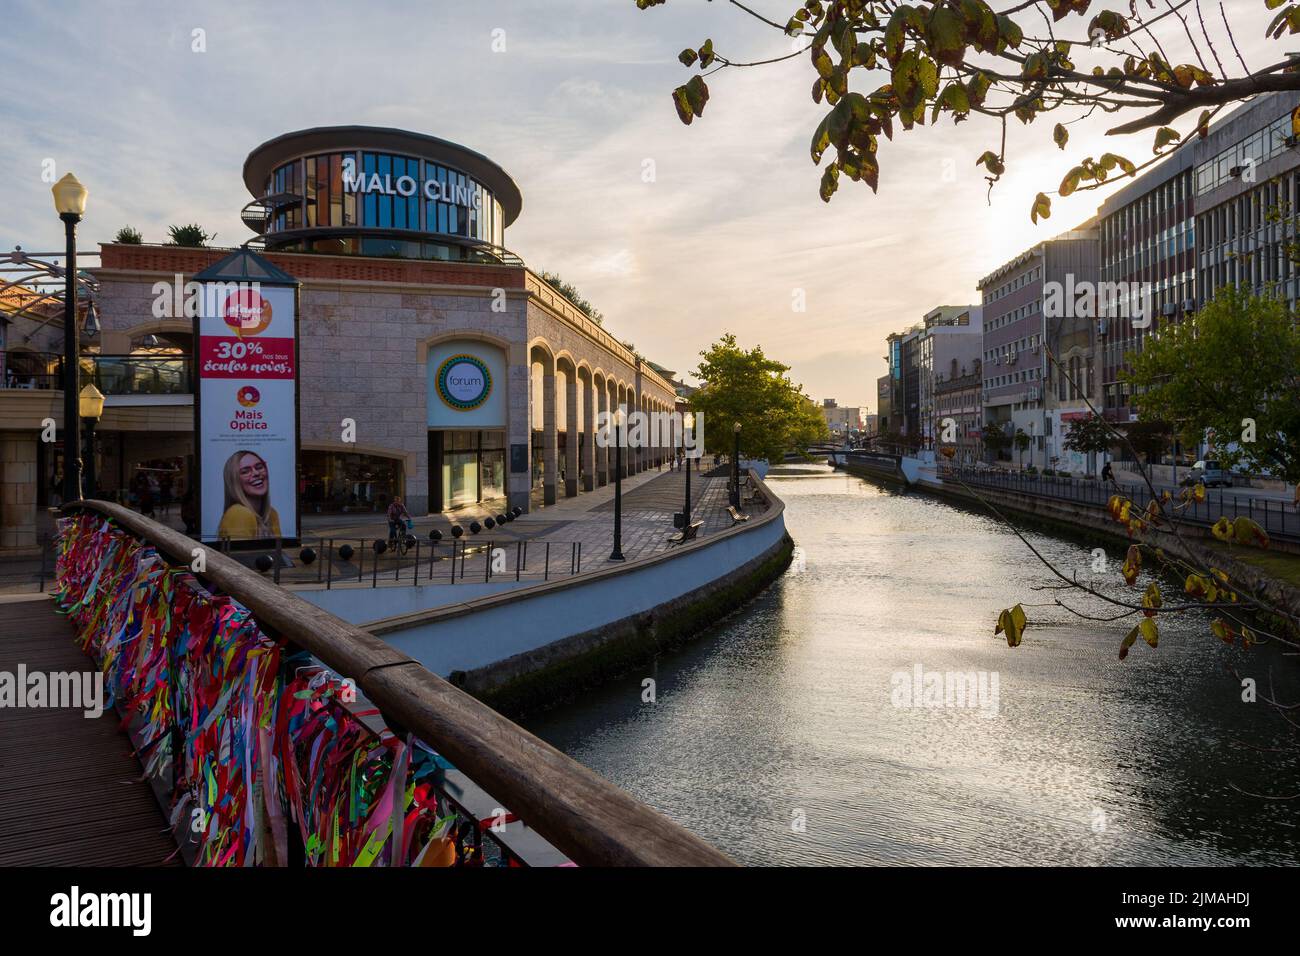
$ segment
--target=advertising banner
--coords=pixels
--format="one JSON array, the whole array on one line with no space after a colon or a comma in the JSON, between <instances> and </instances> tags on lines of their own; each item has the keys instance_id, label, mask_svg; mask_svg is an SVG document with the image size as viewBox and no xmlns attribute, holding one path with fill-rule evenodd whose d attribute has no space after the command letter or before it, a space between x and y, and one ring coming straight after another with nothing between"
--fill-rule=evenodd
<instances>
[{"instance_id":1,"label":"advertising banner","mask_svg":"<svg viewBox=\"0 0 1300 956\"><path fill-rule=\"evenodd\" d=\"M241 541L297 538L297 374L296 287L215 281L203 283L197 340L198 418L197 443L201 472L200 538L205 541Z\"/></svg>"}]
</instances>

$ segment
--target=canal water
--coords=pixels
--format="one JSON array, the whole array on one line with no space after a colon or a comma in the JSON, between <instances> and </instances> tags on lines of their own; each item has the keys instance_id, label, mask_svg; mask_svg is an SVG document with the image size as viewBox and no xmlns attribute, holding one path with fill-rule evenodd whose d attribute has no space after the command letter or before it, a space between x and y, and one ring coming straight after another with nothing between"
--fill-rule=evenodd
<instances>
[{"instance_id":1,"label":"canal water","mask_svg":"<svg viewBox=\"0 0 1300 956\"><path fill-rule=\"evenodd\" d=\"M1139 640L1124 663L1116 655L1129 624L1083 621L1051 603L1057 598L1096 617L1115 613L1097 597L1040 589L1056 581L1013 534L990 518L923 494L890 490L817 464L773 468L769 485L786 501L786 524L799 550L789 571L751 604L681 651L528 722L529 729L746 864L1294 864L1300 861L1300 801L1269 800L1300 791L1296 740L1268 703L1245 703L1239 675L1255 679L1261 693L1288 702L1300 700L1297 660L1274 647L1229 648L1209 635L1205 618L1163 616L1158 650ZM1107 573L1094 574L1094 542L1031 531L1026 537L1059 567L1112 593L1133 597L1117 574L1123 551L1108 545ZM1024 603L1031 623L1018 649L992 633L999 609ZM966 707L940 705L934 682L958 672L976 673ZM653 678L654 702L646 702L645 678Z\"/></svg>"}]
</instances>

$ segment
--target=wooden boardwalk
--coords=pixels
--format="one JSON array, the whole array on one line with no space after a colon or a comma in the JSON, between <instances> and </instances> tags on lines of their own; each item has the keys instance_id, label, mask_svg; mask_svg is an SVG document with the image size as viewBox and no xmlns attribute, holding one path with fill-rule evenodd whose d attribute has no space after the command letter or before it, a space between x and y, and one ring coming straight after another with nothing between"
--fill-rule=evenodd
<instances>
[{"instance_id":1,"label":"wooden boardwalk","mask_svg":"<svg viewBox=\"0 0 1300 956\"><path fill-rule=\"evenodd\" d=\"M107 710L97 718L85 718L81 709L0 707L0 866L120 866L164 864L177 848L149 784L140 780L142 769L115 711ZM72 625L55 611L50 598L0 603L0 671L15 676L21 663L28 671L92 673L95 665L75 646Z\"/></svg>"}]
</instances>

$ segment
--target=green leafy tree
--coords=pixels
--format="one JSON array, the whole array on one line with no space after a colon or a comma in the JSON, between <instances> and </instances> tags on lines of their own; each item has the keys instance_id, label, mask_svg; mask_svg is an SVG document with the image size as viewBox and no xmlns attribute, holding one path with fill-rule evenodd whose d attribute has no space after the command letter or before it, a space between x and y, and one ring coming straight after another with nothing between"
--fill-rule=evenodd
<instances>
[{"instance_id":1,"label":"green leafy tree","mask_svg":"<svg viewBox=\"0 0 1300 956\"><path fill-rule=\"evenodd\" d=\"M734 442L733 424L741 423L740 449L743 457L779 461L788 450L806 452L808 447L829 437L828 429L820 410L786 374L789 367L766 356L760 345L748 351L739 345L734 334L728 333L702 353L696 374L704 384L691 398L691 409L703 413L705 450L709 453L732 454Z\"/></svg>"},{"instance_id":2,"label":"green leafy tree","mask_svg":"<svg viewBox=\"0 0 1300 956\"><path fill-rule=\"evenodd\" d=\"M1115 441L1105 421L1097 416L1089 414L1086 418L1072 420L1063 444L1067 450L1083 454L1103 454L1109 451Z\"/></svg>"},{"instance_id":3,"label":"green leafy tree","mask_svg":"<svg viewBox=\"0 0 1300 956\"><path fill-rule=\"evenodd\" d=\"M1011 444L1011 438L1000 429L993 425L988 425L982 430L981 438L987 452L995 459L999 453L1009 448Z\"/></svg>"},{"instance_id":4,"label":"green leafy tree","mask_svg":"<svg viewBox=\"0 0 1300 956\"><path fill-rule=\"evenodd\" d=\"M1023 454L1030 446L1031 442L1030 437L1023 430L1017 429L1013 439L1014 445L1019 454L1019 464L1023 470Z\"/></svg>"},{"instance_id":5,"label":"green leafy tree","mask_svg":"<svg viewBox=\"0 0 1300 956\"><path fill-rule=\"evenodd\" d=\"M140 232L131 226L123 226L116 234L113 241L119 244L142 244L143 239Z\"/></svg>"},{"instance_id":6,"label":"green leafy tree","mask_svg":"<svg viewBox=\"0 0 1300 956\"><path fill-rule=\"evenodd\" d=\"M1027 125L1043 117L1052 121L1051 142L1065 151L1072 122L1102 112L1116 116L1110 135L1153 131L1152 156L1140 165L1112 152L1083 158L1066 172L1055 193L1063 197L1135 173L1204 132L1220 110L1262 92L1300 90L1300 74L1280 48L1282 35L1300 33L1300 4L1283 0L1256 0L1277 13L1265 32L1279 49L1267 66L1252 69L1241 55L1221 56L1222 50L1240 48L1227 17L1195 16L1187 2L1117 2L1119 10L1099 9L1093 0L1026 0L997 11L985 0L931 0L904 4L893 0L809 0L793 7L790 17L769 17L736 0L730 6L797 44L791 52L756 61L733 58L711 38L678 54L683 67L700 72L672 91L673 104L683 124L702 116L711 96L705 77L736 68L760 68L789 59L806 58L811 67L811 101L830 107L812 133L810 151L814 165L829 156L820 181L820 198L829 202L842 177L878 188L882 141L945 118L954 124L981 117L988 123L988 147L976 160L992 186L1008 168L1006 127L1012 120ZM1039 191L1029 211L1034 221L1051 215L1051 195ZM1197 118L1181 132L1168 125L1189 114ZM1183 63L1167 57L1166 49L1187 50ZM668 0L634 0L643 11Z\"/></svg>"},{"instance_id":7,"label":"green leafy tree","mask_svg":"<svg viewBox=\"0 0 1300 956\"><path fill-rule=\"evenodd\" d=\"M1291 482L1300 481L1300 327L1284 303L1270 297L1256 297L1237 287L1224 287L1194 318L1166 326L1148 338L1141 353L1129 356L1131 369L1126 378L1141 390L1141 416L1179 422L1183 433L1211 434L1220 460L1230 465L1244 464L1254 470L1266 470Z\"/></svg>"},{"instance_id":8,"label":"green leafy tree","mask_svg":"<svg viewBox=\"0 0 1300 956\"><path fill-rule=\"evenodd\" d=\"M562 295L572 304L598 325L603 323L603 314L579 293L576 287L566 281L556 274L548 272L542 272L539 277Z\"/></svg>"},{"instance_id":9,"label":"green leafy tree","mask_svg":"<svg viewBox=\"0 0 1300 956\"><path fill-rule=\"evenodd\" d=\"M189 247L204 247L211 240L216 238L216 233L209 234L200 226L196 224L172 225L168 230L171 243L175 245Z\"/></svg>"}]
</instances>

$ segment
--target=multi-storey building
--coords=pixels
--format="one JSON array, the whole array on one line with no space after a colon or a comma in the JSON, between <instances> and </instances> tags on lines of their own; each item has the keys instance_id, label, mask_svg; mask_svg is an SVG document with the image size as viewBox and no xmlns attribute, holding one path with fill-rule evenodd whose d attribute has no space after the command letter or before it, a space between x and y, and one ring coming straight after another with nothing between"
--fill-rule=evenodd
<instances>
[{"instance_id":1,"label":"multi-storey building","mask_svg":"<svg viewBox=\"0 0 1300 956\"><path fill-rule=\"evenodd\" d=\"M892 375L888 373L877 379L877 428L874 434L881 434L891 429L892 396Z\"/></svg>"},{"instance_id":2,"label":"multi-storey building","mask_svg":"<svg viewBox=\"0 0 1300 956\"><path fill-rule=\"evenodd\" d=\"M1142 343L1159 319L1180 318L1195 309L1196 232L1192 190L1195 145L1182 150L1109 197L1099 209L1101 295L1098 302L1097 335L1100 344L1102 400L1107 416L1123 422L1137 418L1128 383L1121 380L1125 354L1141 350Z\"/></svg>"},{"instance_id":3,"label":"multi-storey building","mask_svg":"<svg viewBox=\"0 0 1300 956\"><path fill-rule=\"evenodd\" d=\"M1001 429L1009 437L1020 431L1029 436L1030 446L1023 455L1026 464L1052 468L1051 459L1059 456L1059 416L1050 415L1045 388L1057 382L1043 347L1049 344L1058 359L1079 365L1084 375L1075 382L1082 388L1091 388L1091 374L1087 372L1091 348L1093 300L1088 296L1097 279L1097 233L1091 222L1037 245L999 267L978 283L983 297L983 361L985 425Z\"/></svg>"},{"instance_id":4,"label":"multi-storey building","mask_svg":"<svg viewBox=\"0 0 1300 956\"><path fill-rule=\"evenodd\" d=\"M1214 126L1205 140L1193 145L1195 164L1193 174L1196 251L1197 304L1203 305L1218 288L1230 284L1241 284L1257 294L1273 292L1294 306L1300 297L1300 274L1287 246L1295 241L1297 218L1300 214L1300 139L1294 136L1291 115L1300 100L1295 94L1276 94L1259 97Z\"/></svg>"},{"instance_id":5,"label":"multi-storey building","mask_svg":"<svg viewBox=\"0 0 1300 956\"><path fill-rule=\"evenodd\" d=\"M857 407L842 407L838 405L835 399L829 398L824 400L821 410L828 428L833 434L844 436L851 432L862 431L861 409Z\"/></svg>"},{"instance_id":6,"label":"multi-storey building","mask_svg":"<svg viewBox=\"0 0 1300 956\"><path fill-rule=\"evenodd\" d=\"M1099 320L1105 414L1119 421L1136 420L1139 400L1122 379L1127 353L1140 352L1146 336L1163 321L1178 321L1206 303L1223 285L1240 284L1257 294L1279 294L1293 307L1300 298L1300 274L1290 254L1300 202L1300 142L1292 133L1291 115L1300 100L1293 92L1260 95L1212 127L1205 139L1194 141L1108 198L1100 209L1102 278L1105 283L1128 283L1117 291L1129 292L1140 284L1151 306L1135 317L1118 308Z\"/></svg>"},{"instance_id":7,"label":"multi-storey building","mask_svg":"<svg viewBox=\"0 0 1300 956\"><path fill-rule=\"evenodd\" d=\"M953 460L960 464L972 464L982 457L981 429L983 422L983 408L981 398L983 387L982 362L977 356L968 365L953 369L950 375L941 376L935 385L936 429L940 443L953 445L955 449ZM947 442L945 432L946 419L951 419L953 424L953 442Z\"/></svg>"},{"instance_id":8,"label":"multi-storey building","mask_svg":"<svg viewBox=\"0 0 1300 956\"><path fill-rule=\"evenodd\" d=\"M963 375L980 356L982 337L982 310L979 305L938 306L926 314L917 340L919 432L923 445L930 448L938 435L939 416L935 397L937 385L942 380Z\"/></svg>"},{"instance_id":9,"label":"multi-storey building","mask_svg":"<svg viewBox=\"0 0 1300 956\"><path fill-rule=\"evenodd\" d=\"M908 333L894 332L887 337L888 387L888 424L882 423L882 429L895 434L902 434L906 426L906 399L904 381L903 341Z\"/></svg>"}]
</instances>

